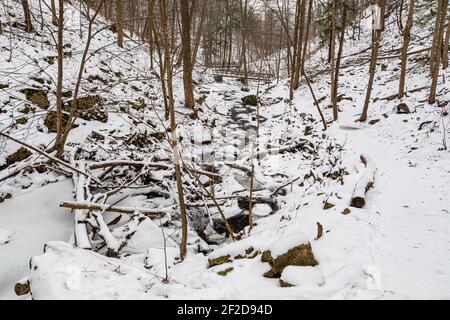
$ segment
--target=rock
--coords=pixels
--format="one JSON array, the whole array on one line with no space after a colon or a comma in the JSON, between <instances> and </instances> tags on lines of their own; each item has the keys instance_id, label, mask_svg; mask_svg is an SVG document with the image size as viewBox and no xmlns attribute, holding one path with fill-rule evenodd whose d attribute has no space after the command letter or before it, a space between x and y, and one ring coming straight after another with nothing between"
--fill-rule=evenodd
<instances>
[{"instance_id":1,"label":"rock","mask_svg":"<svg viewBox=\"0 0 450 320\"><path fill-rule=\"evenodd\" d=\"M228 218L227 220L230 225L233 232L237 233L243 230L249 223L248 219L248 215L241 213L238 214ZM220 218L216 218L218 219L213 219L213 228L217 233L222 234L227 233L227 228L226 230L225 222Z\"/></svg>"},{"instance_id":2,"label":"rock","mask_svg":"<svg viewBox=\"0 0 450 320\"><path fill-rule=\"evenodd\" d=\"M6 84L0 83L0 90L3 89L5 89L9 87L9 84Z\"/></svg>"},{"instance_id":3,"label":"rock","mask_svg":"<svg viewBox=\"0 0 450 320\"><path fill-rule=\"evenodd\" d=\"M10 242L14 239L14 235L11 231L2 229L0 229L0 245L8 244Z\"/></svg>"},{"instance_id":4,"label":"rock","mask_svg":"<svg viewBox=\"0 0 450 320\"><path fill-rule=\"evenodd\" d=\"M247 96L246 96L241 99L244 105L257 106L258 100L256 95L249 95Z\"/></svg>"},{"instance_id":5,"label":"rock","mask_svg":"<svg viewBox=\"0 0 450 320\"><path fill-rule=\"evenodd\" d=\"M387 65L386 64L382 64L381 67L381 71L386 71L387 69Z\"/></svg>"},{"instance_id":6,"label":"rock","mask_svg":"<svg viewBox=\"0 0 450 320\"><path fill-rule=\"evenodd\" d=\"M265 204L269 205L272 211L268 214L273 214L277 211L280 210L276 201L271 199L259 197L255 197L253 198L252 199L252 208L253 208L258 204ZM238 204L239 208L249 211L249 198L247 197L243 197L238 199Z\"/></svg>"},{"instance_id":7,"label":"rock","mask_svg":"<svg viewBox=\"0 0 450 320\"><path fill-rule=\"evenodd\" d=\"M15 124L20 124L22 125L27 123L28 119L27 117L19 117L21 118L17 118L15 122L17 123Z\"/></svg>"},{"instance_id":8,"label":"rock","mask_svg":"<svg viewBox=\"0 0 450 320\"><path fill-rule=\"evenodd\" d=\"M370 120L369 123L371 125L373 125L380 121L380 119L372 119L374 120Z\"/></svg>"},{"instance_id":9,"label":"rock","mask_svg":"<svg viewBox=\"0 0 450 320\"><path fill-rule=\"evenodd\" d=\"M46 118L44 120L44 125L48 128L49 132L53 132L55 133L57 132L57 128L56 123L57 115L56 111L49 111L47 114ZM66 113L63 113L62 116L62 123L63 127L67 124L70 116Z\"/></svg>"},{"instance_id":10,"label":"rock","mask_svg":"<svg viewBox=\"0 0 450 320\"><path fill-rule=\"evenodd\" d=\"M325 210L327 210L333 208L335 205L331 203L327 202L325 202L323 208Z\"/></svg>"},{"instance_id":11,"label":"rock","mask_svg":"<svg viewBox=\"0 0 450 320\"><path fill-rule=\"evenodd\" d=\"M47 110L49 106L49 103L48 96L47 92L41 89L27 88L20 90L21 93L25 95L26 99L34 104L45 110Z\"/></svg>"},{"instance_id":12,"label":"rock","mask_svg":"<svg viewBox=\"0 0 450 320\"><path fill-rule=\"evenodd\" d=\"M62 97L67 98L71 98L73 94L71 90L66 90L68 91L62 91Z\"/></svg>"},{"instance_id":13,"label":"rock","mask_svg":"<svg viewBox=\"0 0 450 320\"><path fill-rule=\"evenodd\" d=\"M345 208L341 213L344 215L347 215L351 212L349 208Z\"/></svg>"},{"instance_id":14,"label":"rock","mask_svg":"<svg viewBox=\"0 0 450 320\"><path fill-rule=\"evenodd\" d=\"M231 267L229 268L228 268L222 271L217 272L217 274L221 276L225 276L235 268Z\"/></svg>"},{"instance_id":15,"label":"rock","mask_svg":"<svg viewBox=\"0 0 450 320\"><path fill-rule=\"evenodd\" d=\"M28 294L30 291L30 283L31 282L27 281L24 283L19 283L21 282L16 283L14 287L14 292L15 290L16 295L20 296Z\"/></svg>"},{"instance_id":16,"label":"rock","mask_svg":"<svg viewBox=\"0 0 450 320\"><path fill-rule=\"evenodd\" d=\"M411 113L409 108L407 104L405 103L399 103L401 104L397 105L397 114L409 114Z\"/></svg>"},{"instance_id":17,"label":"rock","mask_svg":"<svg viewBox=\"0 0 450 320\"><path fill-rule=\"evenodd\" d=\"M295 286L285 281L280 278L279 281L280 287L292 287Z\"/></svg>"},{"instance_id":18,"label":"rock","mask_svg":"<svg viewBox=\"0 0 450 320\"><path fill-rule=\"evenodd\" d=\"M290 284L292 286L300 287L306 289L315 289L325 284L325 278L320 269L321 268L309 266L287 266L284 270L281 276L280 281Z\"/></svg>"},{"instance_id":19,"label":"rock","mask_svg":"<svg viewBox=\"0 0 450 320\"><path fill-rule=\"evenodd\" d=\"M221 265L223 264L231 261L230 259L230 255L224 255L226 256L221 256L217 258L208 259L208 267L212 267L214 266Z\"/></svg>"},{"instance_id":20,"label":"rock","mask_svg":"<svg viewBox=\"0 0 450 320\"><path fill-rule=\"evenodd\" d=\"M213 77L215 82L222 83L223 81L223 76L219 75L214 75Z\"/></svg>"},{"instance_id":21,"label":"rock","mask_svg":"<svg viewBox=\"0 0 450 320\"><path fill-rule=\"evenodd\" d=\"M108 122L108 115L102 107L103 105L103 99L98 95L94 95L90 96L86 96L78 98L76 106L75 116L83 119L87 121L91 121L95 120L104 123ZM63 107L65 111L69 111L73 104L73 100L69 100Z\"/></svg>"},{"instance_id":22,"label":"rock","mask_svg":"<svg viewBox=\"0 0 450 320\"><path fill-rule=\"evenodd\" d=\"M53 65L55 61L57 58L57 56L46 56L48 57L44 57L43 60L47 62L48 64Z\"/></svg>"},{"instance_id":23,"label":"rock","mask_svg":"<svg viewBox=\"0 0 450 320\"><path fill-rule=\"evenodd\" d=\"M32 154L29 150L24 147L19 148L17 151L6 157L6 164L0 166L0 170L2 170L6 168L15 163L19 162L28 158Z\"/></svg>"},{"instance_id":24,"label":"rock","mask_svg":"<svg viewBox=\"0 0 450 320\"><path fill-rule=\"evenodd\" d=\"M264 251L261 257L261 262L268 262L272 269L264 274L264 277L273 278L280 278L285 267L292 265L293 266L315 266L319 263L315 260L310 242L298 245L288 250L287 252L277 256L274 258L271 250ZM292 235L296 236L297 234ZM301 236L298 237L301 239Z\"/></svg>"}]
</instances>

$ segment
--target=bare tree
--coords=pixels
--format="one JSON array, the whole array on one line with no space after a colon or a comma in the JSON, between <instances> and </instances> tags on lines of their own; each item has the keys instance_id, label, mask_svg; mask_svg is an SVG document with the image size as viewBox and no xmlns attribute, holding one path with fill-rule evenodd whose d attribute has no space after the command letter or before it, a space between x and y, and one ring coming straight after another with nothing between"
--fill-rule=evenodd
<instances>
[{"instance_id":1,"label":"bare tree","mask_svg":"<svg viewBox=\"0 0 450 320\"><path fill-rule=\"evenodd\" d=\"M28 0L22 0L22 5L25 18L25 31L27 32L31 32L33 31L33 27L31 19L30 10Z\"/></svg>"},{"instance_id":2,"label":"bare tree","mask_svg":"<svg viewBox=\"0 0 450 320\"><path fill-rule=\"evenodd\" d=\"M180 245L180 257L182 260L186 256L187 250L187 212L185 204L180 162L181 163L179 146L177 141L175 112L174 107L173 84L173 67L171 63L171 42L169 38L167 22L167 4L166 0L159 0L159 9L161 22L162 38L162 44L164 51L164 56L167 78L167 84L170 118L171 140L173 155L173 160L175 168L175 173L179 203L182 226L182 237Z\"/></svg>"},{"instance_id":3,"label":"bare tree","mask_svg":"<svg viewBox=\"0 0 450 320\"><path fill-rule=\"evenodd\" d=\"M379 16L374 17L373 25L374 23L374 29L372 32L372 45L370 66L369 73L369 79L367 91L362 113L359 119L359 121L363 122L367 120L368 109L370 101L373 85L375 74L378 57L379 48L382 34L381 16L384 16L385 8L386 4L386 0L379 0L380 8ZM374 0L372 0L372 4L376 4Z\"/></svg>"},{"instance_id":4,"label":"bare tree","mask_svg":"<svg viewBox=\"0 0 450 320\"><path fill-rule=\"evenodd\" d=\"M408 55L408 50L410 39L410 34L413 24L413 18L414 6L415 2L414 0L410 0L409 5L407 22L405 27L403 31L403 44L401 58L401 67L399 84L399 88L398 97L399 99L403 98L404 94L405 86L406 68Z\"/></svg>"},{"instance_id":5,"label":"bare tree","mask_svg":"<svg viewBox=\"0 0 450 320\"><path fill-rule=\"evenodd\" d=\"M123 4L122 0L116 0L116 15L117 33L118 37L117 42L119 47L123 48L124 29L123 22Z\"/></svg>"},{"instance_id":6,"label":"bare tree","mask_svg":"<svg viewBox=\"0 0 450 320\"><path fill-rule=\"evenodd\" d=\"M182 36L183 76L184 92L185 102L185 106L189 108L194 108L195 102L193 92L192 76L193 68L192 64L191 45L191 22L189 8L189 0L181 0L180 6L181 12Z\"/></svg>"}]
</instances>

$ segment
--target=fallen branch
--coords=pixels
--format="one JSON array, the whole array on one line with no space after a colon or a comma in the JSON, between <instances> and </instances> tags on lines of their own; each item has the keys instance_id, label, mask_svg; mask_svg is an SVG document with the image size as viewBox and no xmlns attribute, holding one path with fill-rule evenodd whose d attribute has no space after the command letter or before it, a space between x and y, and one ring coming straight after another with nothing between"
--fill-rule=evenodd
<instances>
[{"instance_id":1,"label":"fallen branch","mask_svg":"<svg viewBox=\"0 0 450 320\"><path fill-rule=\"evenodd\" d=\"M21 145L46 157L54 162L59 163L59 164L84 176L90 178L94 181L101 185L102 183L101 181L85 172L49 154L35 147L21 141L12 137L7 134L0 132L0 136L3 136L8 139Z\"/></svg>"},{"instance_id":2,"label":"fallen branch","mask_svg":"<svg viewBox=\"0 0 450 320\"><path fill-rule=\"evenodd\" d=\"M153 209L134 207L111 206L107 204L87 203L74 202L70 201L65 201L60 204L60 207L73 209L77 210L78 209L84 210L103 211L114 212L126 214L131 215L137 212L141 213L146 216L154 218L159 218L165 216L166 214L175 212L173 207L158 209Z\"/></svg>"},{"instance_id":3,"label":"fallen branch","mask_svg":"<svg viewBox=\"0 0 450 320\"><path fill-rule=\"evenodd\" d=\"M351 199L351 206L358 208L363 208L365 204L365 195L368 190L373 186L374 182L376 169L372 162L368 160L365 156L361 155L360 157L361 161L365 164L366 167L363 173L357 182Z\"/></svg>"}]
</instances>

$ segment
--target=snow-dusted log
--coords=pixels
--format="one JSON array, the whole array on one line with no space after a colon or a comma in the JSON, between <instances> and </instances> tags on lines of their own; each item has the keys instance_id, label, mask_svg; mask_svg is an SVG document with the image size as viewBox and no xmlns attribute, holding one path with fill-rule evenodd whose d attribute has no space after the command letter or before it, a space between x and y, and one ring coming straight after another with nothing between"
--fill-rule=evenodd
<instances>
[{"instance_id":1,"label":"snow-dusted log","mask_svg":"<svg viewBox=\"0 0 450 320\"><path fill-rule=\"evenodd\" d=\"M176 212L173 207L157 209L152 209L135 207L113 206L106 204L102 204L82 202L77 202L75 201L71 202L67 201L60 204L60 207L68 208L78 210L83 210L104 211L121 213L126 214L134 214L137 212L141 213L146 216L157 218L162 217L167 214Z\"/></svg>"},{"instance_id":2,"label":"snow-dusted log","mask_svg":"<svg viewBox=\"0 0 450 320\"><path fill-rule=\"evenodd\" d=\"M77 247L85 249L91 249L92 247L88 235L86 223L85 221L86 217L86 213L84 209L78 208L74 208L74 231L75 239ZM76 189L76 196L75 194L76 201L86 201L86 190L88 182L85 176L74 172L73 177L74 184ZM85 164L82 160L78 163L78 167L83 171L85 170ZM76 166L76 162L74 160L74 150L71 155L72 166Z\"/></svg>"},{"instance_id":3,"label":"snow-dusted log","mask_svg":"<svg viewBox=\"0 0 450 320\"><path fill-rule=\"evenodd\" d=\"M365 204L365 195L368 190L373 186L375 178L376 168L373 164L373 162L369 160L366 156L362 155L359 157L366 167L365 169L355 186L350 205L357 208L363 208Z\"/></svg>"}]
</instances>

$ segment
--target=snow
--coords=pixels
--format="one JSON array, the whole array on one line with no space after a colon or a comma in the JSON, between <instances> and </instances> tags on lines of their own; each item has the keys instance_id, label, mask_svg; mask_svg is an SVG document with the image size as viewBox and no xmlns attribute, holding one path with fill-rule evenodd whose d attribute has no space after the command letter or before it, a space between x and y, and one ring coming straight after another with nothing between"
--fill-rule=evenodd
<instances>
[{"instance_id":1,"label":"snow","mask_svg":"<svg viewBox=\"0 0 450 320\"><path fill-rule=\"evenodd\" d=\"M10 242L14 239L14 233L8 230L0 229L0 245L6 244Z\"/></svg>"},{"instance_id":2,"label":"snow","mask_svg":"<svg viewBox=\"0 0 450 320\"><path fill-rule=\"evenodd\" d=\"M32 256L41 254L45 245L48 241L57 240L68 241L73 229L73 217L68 210L62 209L58 207L60 197L71 197L73 187L71 181L67 180L66 181L55 183L42 187L37 190L14 198L0 205L0 226L9 230L14 233L14 240L9 243L0 246L0 299L12 299L17 298L13 290L16 282L27 275L29 270L28 262Z\"/></svg>"},{"instance_id":3,"label":"snow","mask_svg":"<svg viewBox=\"0 0 450 320\"><path fill-rule=\"evenodd\" d=\"M117 242L115 248L120 250L119 258L111 258L95 252L73 247L73 214L59 207L59 202L73 200L73 183L68 180L59 181L55 173L27 173L0 183L0 197L9 192L13 197L0 204L0 299L14 298L14 283L29 275L34 299L356 299L450 299L450 151L444 148L445 135L450 136L449 108L425 104L427 89L409 94L402 101L379 99L395 93L398 83L398 59L379 59L387 67L385 72L378 67L373 93L369 109L369 120L379 119L374 125L355 122L361 112L367 84L368 65L357 64L370 53L350 56L368 47L370 27L361 34L361 40L347 38L341 72L339 92L353 99L339 101L339 119L324 132L309 91L304 85L297 91L291 104L282 99L288 95L287 78L271 88L263 86L259 148L264 157L255 162L255 197L269 198L276 187L286 184L285 195L275 196L279 210L272 214L270 206L261 202L253 206L255 228L244 228L239 241L226 240L208 225L205 231L212 243L208 244L190 227L188 253L183 263L179 261L180 222L177 217L142 221L136 216L111 228L111 235L121 241L130 234L128 243ZM251 152L244 143L246 131L252 128L254 109L241 107L240 99L247 94L236 81L227 79L222 83L214 83L207 72L203 75L196 74L200 89L210 92L196 122L182 117L182 83L180 73L175 74L175 99L180 112L178 135L184 138L180 145L185 158L214 165L223 181L214 186L214 193L228 218L245 212L233 197L247 196L248 174L225 164L230 162L248 169ZM80 145L94 129L106 136L104 143L82 145L86 153L92 152L92 163L127 160L160 165L154 158L170 156L171 149L163 142L156 144L151 154L144 154L139 146L126 148L120 138L148 130L143 124L131 125L132 119L118 112L118 106L130 109L128 101L136 101L144 95L129 88L134 85L144 90L151 85L155 86L149 92L161 114L161 97L158 81L151 77L147 82L133 81L115 86L105 94L110 120L105 124L77 120L79 127L71 131L69 147ZM99 73L99 66L106 63L111 71L123 73L124 78L148 77L147 53L126 41L124 51L112 46L112 51L94 55L86 68L91 75L113 76ZM261 262L261 253L269 248L274 258L296 246L310 243L318 265L314 267L289 266L283 270L281 279L295 286L281 289L278 279L263 278L270 265ZM14 79L0 75L0 83L10 83L9 89L0 91L1 108L6 106L7 113L0 115L1 131L24 101L11 99L28 79L42 68L27 62ZM149 197L145 194L155 190L149 187L136 194L128 189L110 198L111 202L127 208L151 208L176 206L176 193L167 191L168 196ZM42 126L42 113L36 112L25 127L20 126L13 132L34 146L50 143L55 135L37 130ZM358 181L366 170L360 159L361 154L370 159L370 179L376 169L374 185L365 195L366 205L360 209L349 206ZM428 67L419 58L427 58L425 53L409 59L407 90L429 84ZM0 64L5 72L13 71L35 54L35 47L14 38L16 44L12 61L8 62L1 55ZM68 62L64 86L71 89L82 44L75 31L68 31L65 36L72 45L74 56ZM329 100L329 74L323 73L312 83L327 119L331 120L331 109L326 107ZM387 56L400 47L401 40L391 16L384 35L380 55ZM414 26L410 51L428 46L432 21L423 26ZM306 65L311 73L326 69L326 50L319 50ZM309 143L296 152L270 154L265 150L269 144L274 150L300 143L304 137ZM148 175L170 188L172 171L168 170L152 170ZM165 130L152 109L133 113L156 124L155 132ZM444 83L439 83L439 100L450 101L448 84L450 73L443 70ZM105 30L93 42L93 51L112 41L113 33ZM17 145L1 140L0 164L11 153L17 150ZM208 268L208 259L230 255L230 262ZM396 114L396 107L401 101L409 105L412 114ZM38 60L56 53L50 48L40 48ZM209 206L205 220L218 217L218 209ZM84 95L91 89L100 84L85 82L82 87ZM56 67L45 65L50 78L55 76ZM317 221L323 226L323 235L317 240ZM9 39L0 35L0 45L8 47ZM228 268L234 268L225 277L216 273ZM68 16L77 14L76 8L68 6ZM105 225L117 216L105 214ZM13 165L0 175L5 176L17 168ZM337 172L342 173L337 181L328 176ZM250 83L250 93L256 92L256 83ZM310 135L304 134L307 126L313 128ZM335 205L324 211L324 202ZM23 164L31 163L38 156L34 155ZM153 100L145 98L147 104L153 107ZM418 130L425 121L432 122ZM51 106L55 96L49 94ZM31 257L33 269L27 266Z\"/></svg>"}]
</instances>

